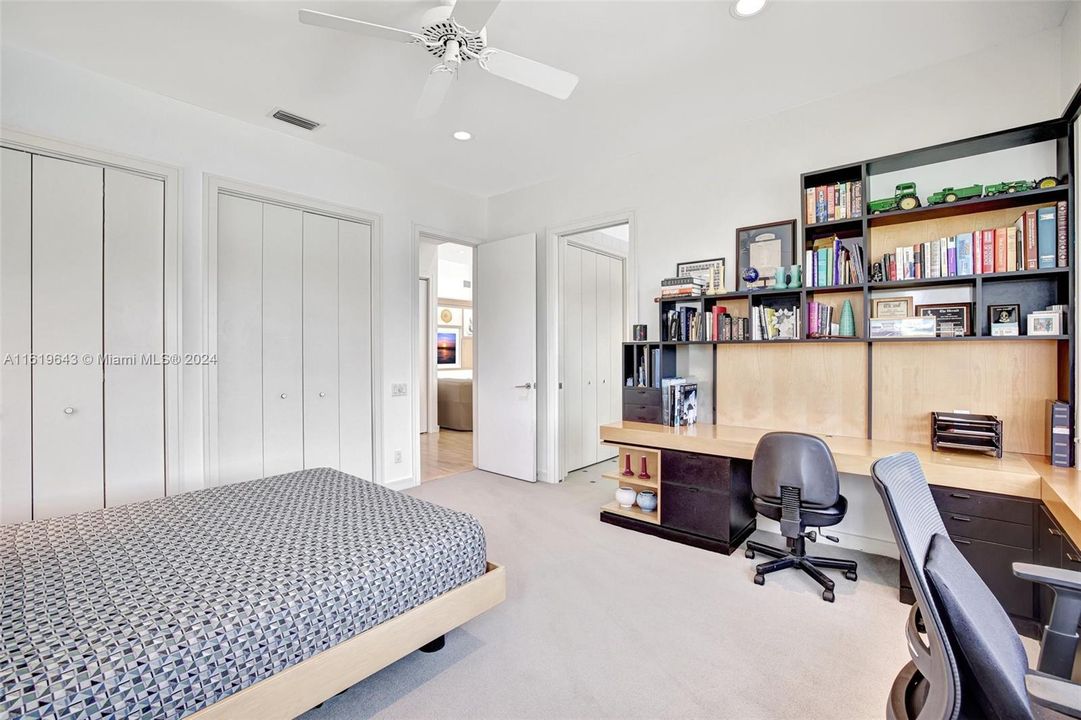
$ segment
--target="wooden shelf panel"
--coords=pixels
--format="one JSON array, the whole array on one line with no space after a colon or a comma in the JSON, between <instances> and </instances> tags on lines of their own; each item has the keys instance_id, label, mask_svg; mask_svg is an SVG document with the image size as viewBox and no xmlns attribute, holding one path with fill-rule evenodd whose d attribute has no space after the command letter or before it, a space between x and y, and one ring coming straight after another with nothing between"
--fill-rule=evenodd
<instances>
[{"instance_id":1,"label":"wooden shelf panel","mask_svg":"<svg viewBox=\"0 0 1081 720\"><path fill-rule=\"evenodd\" d=\"M636 475L631 477L623 476L619 474L605 473L602 478L614 481L621 485L626 485L647 488L656 490L659 486L658 481L654 478L647 480L640 479Z\"/></svg>"},{"instance_id":2,"label":"wooden shelf panel","mask_svg":"<svg viewBox=\"0 0 1081 720\"><path fill-rule=\"evenodd\" d=\"M660 524L659 512L655 511L647 513L636 506L628 508L623 508L614 500L602 506L601 511L611 513L658 525Z\"/></svg>"},{"instance_id":3,"label":"wooden shelf panel","mask_svg":"<svg viewBox=\"0 0 1081 720\"><path fill-rule=\"evenodd\" d=\"M862 227L863 217L861 217L812 223L803 225L806 231L826 230L833 231L839 231L847 229L854 229Z\"/></svg>"},{"instance_id":4,"label":"wooden shelf panel","mask_svg":"<svg viewBox=\"0 0 1081 720\"><path fill-rule=\"evenodd\" d=\"M1023 192L1007 193L990 197L982 197L907 210L899 210L867 216L868 226L872 228L930 220L1019 207L1032 204L1049 203L1067 199L1069 195L1069 184L1064 184L1052 188L1031 190Z\"/></svg>"}]
</instances>

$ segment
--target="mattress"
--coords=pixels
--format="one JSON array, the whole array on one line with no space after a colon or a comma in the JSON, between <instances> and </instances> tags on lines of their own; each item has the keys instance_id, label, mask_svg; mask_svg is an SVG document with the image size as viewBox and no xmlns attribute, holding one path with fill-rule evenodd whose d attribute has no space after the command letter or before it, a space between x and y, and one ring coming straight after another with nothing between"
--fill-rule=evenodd
<instances>
[{"instance_id":1,"label":"mattress","mask_svg":"<svg viewBox=\"0 0 1081 720\"><path fill-rule=\"evenodd\" d=\"M486 553L484 531L472 516L440 507L328 468L318 468L103 510L0 528L0 566L2 573L0 620L0 718L111 717L178 718L196 711L484 574Z\"/></svg>"}]
</instances>

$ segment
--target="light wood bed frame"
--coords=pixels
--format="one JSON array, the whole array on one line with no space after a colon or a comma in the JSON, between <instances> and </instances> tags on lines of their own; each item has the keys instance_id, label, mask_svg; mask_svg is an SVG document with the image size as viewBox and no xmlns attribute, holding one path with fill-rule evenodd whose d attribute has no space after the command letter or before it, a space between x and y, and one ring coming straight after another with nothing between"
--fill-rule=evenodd
<instances>
[{"instance_id":1,"label":"light wood bed frame","mask_svg":"<svg viewBox=\"0 0 1081 720\"><path fill-rule=\"evenodd\" d=\"M489 562L484 575L240 691L189 716L193 720L235 720L239 718L256 718L270 720L294 718L378 671L502 602L507 594L504 567Z\"/></svg>"}]
</instances>

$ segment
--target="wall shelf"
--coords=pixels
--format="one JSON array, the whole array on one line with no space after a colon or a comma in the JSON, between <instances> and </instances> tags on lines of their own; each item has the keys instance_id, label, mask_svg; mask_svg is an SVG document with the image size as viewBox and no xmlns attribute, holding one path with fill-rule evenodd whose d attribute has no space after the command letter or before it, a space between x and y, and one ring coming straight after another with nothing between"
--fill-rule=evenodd
<instances>
[{"instance_id":1,"label":"wall shelf","mask_svg":"<svg viewBox=\"0 0 1081 720\"><path fill-rule=\"evenodd\" d=\"M910 210L897 210L867 216L868 227L879 227L897 224L908 223L1010 208L1045 202L1050 203L1069 198L1069 184L1062 184L1057 187L996 195L992 197L982 197L922 207Z\"/></svg>"}]
</instances>

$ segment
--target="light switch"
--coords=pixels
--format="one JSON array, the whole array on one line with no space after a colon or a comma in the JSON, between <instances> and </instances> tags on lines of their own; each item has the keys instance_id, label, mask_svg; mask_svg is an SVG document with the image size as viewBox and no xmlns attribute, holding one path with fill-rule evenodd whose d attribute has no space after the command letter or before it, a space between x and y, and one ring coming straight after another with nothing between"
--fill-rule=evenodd
<instances>
[{"instance_id":1,"label":"light switch","mask_svg":"<svg viewBox=\"0 0 1081 720\"><path fill-rule=\"evenodd\" d=\"M392 397L407 396L407 383L392 383L391 388L391 393Z\"/></svg>"}]
</instances>

